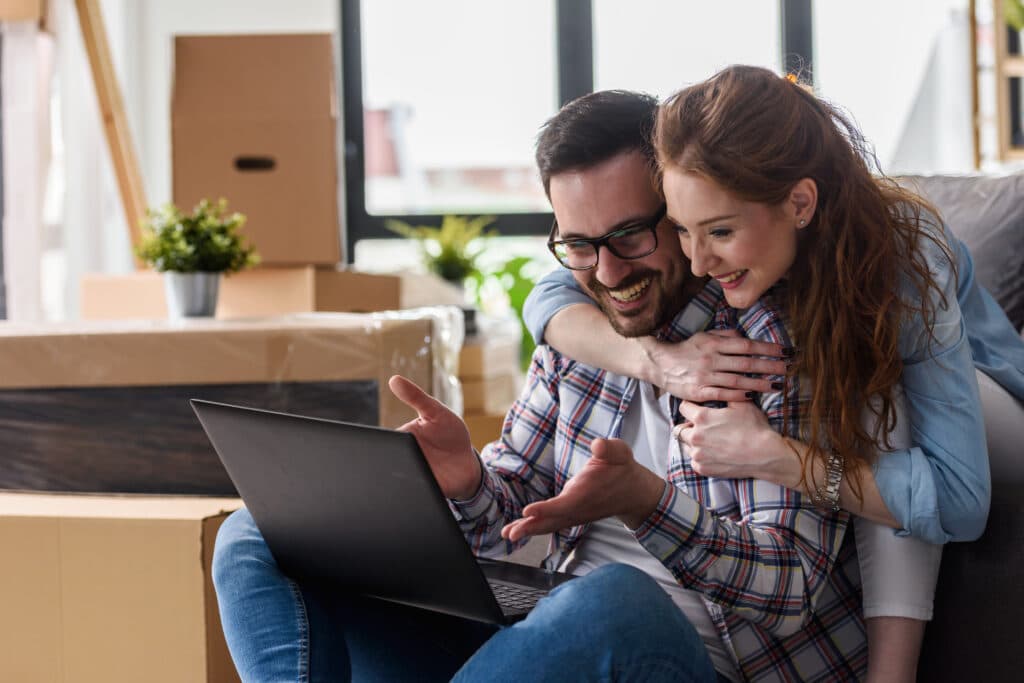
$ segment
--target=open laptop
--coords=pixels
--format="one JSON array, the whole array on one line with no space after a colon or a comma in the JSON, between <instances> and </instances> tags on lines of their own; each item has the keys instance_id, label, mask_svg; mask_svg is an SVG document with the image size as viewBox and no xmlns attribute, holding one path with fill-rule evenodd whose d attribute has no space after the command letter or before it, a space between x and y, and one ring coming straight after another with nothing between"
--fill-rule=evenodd
<instances>
[{"instance_id":1,"label":"open laptop","mask_svg":"<svg viewBox=\"0 0 1024 683\"><path fill-rule=\"evenodd\" d=\"M475 559L414 437L404 432L192 399L191 404L211 442L282 571L301 580L325 582L356 593L490 623L511 623L524 617L541 596L573 576L506 562Z\"/></svg>"}]
</instances>

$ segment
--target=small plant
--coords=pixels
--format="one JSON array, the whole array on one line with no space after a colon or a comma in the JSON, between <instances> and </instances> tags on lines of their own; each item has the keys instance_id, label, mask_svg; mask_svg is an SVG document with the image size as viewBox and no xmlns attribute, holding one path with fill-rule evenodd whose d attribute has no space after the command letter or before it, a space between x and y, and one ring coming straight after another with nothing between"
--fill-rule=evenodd
<instances>
[{"instance_id":1,"label":"small plant","mask_svg":"<svg viewBox=\"0 0 1024 683\"><path fill-rule=\"evenodd\" d=\"M477 272L476 260L483 250L483 246L475 243L480 239L498 235L496 230L484 231L495 220L494 216L467 217L448 215L443 218L441 227L425 226L412 226L399 220L389 220L384 223L389 230L405 237L417 240L423 253L424 262L428 269L448 281L461 285L465 279Z\"/></svg>"},{"instance_id":2,"label":"small plant","mask_svg":"<svg viewBox=\"0 0 1024 683\"><path fill-rule=\"evenodd\" d=\"M259 263L259 257L251 245L244 244L238 231L245 223L246 217L238 212L227 214L227 201L221 198L215 205L203 198L190 214L184 214L170 202L156 211L150 210L142 224L144 236L136 251L139 257L159 272L237 272Z\"/></svg>"}]
</instances>

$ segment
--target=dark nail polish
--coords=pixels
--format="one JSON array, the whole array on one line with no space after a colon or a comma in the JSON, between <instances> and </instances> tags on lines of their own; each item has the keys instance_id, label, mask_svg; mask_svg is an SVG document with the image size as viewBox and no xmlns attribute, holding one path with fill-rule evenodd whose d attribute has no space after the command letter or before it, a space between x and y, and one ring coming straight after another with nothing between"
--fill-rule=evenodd
<instances>
[{"instance_id":1,"label":"dark nail polish","mask_svg":"<svg viewBox=\"0 0 1024 683\"><path fill-rule=\"evenodd\" d=\"M749 391L745 393L745 397L749 399L753 399L757 396L756 392L750 391Z\"/></svg>"},{"instance_id":2,"label":"dark nail polish","mask_svg":"<svg viewBox=\"0 0 1024 683\"><path fill-rule=\"evenodd\" d=\"M772 382L770 386L773 390L780 391L784 389L784 383L782 382Z\"/></svg>"},{"instance_id":3,"label":"dark nail polish","mask_svg":"<svg viewBox=\"0 0 1024 683\"><path fill-rule=\"evenodd\" d=\"M782 348L782 355L786 357L791 357L795 355L795 348L787 346Z\"/></svg>"}]
</instances>

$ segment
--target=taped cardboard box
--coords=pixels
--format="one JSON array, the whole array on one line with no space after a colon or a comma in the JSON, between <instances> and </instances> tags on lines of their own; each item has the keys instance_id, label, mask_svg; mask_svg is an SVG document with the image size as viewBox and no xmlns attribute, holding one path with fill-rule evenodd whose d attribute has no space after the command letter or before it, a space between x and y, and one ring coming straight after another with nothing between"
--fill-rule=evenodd
<instances>
[{"instance_id":1,"label":"taped cardboard box","mask_svg":"<svg viewBox=\"0 0 1024 683\"><path fill-rule=\"evenodd\" d=\"M216 532L228 512L242 506L237 498L123 497L0 493L0 547L5 548L0 570L0 680L27 683L166 683L235 683L239 681L224 641L209 569Z\"/></svg>"},{"instance_id":2,"label":"taped cardboard box","mask_svg":"<svg viewBox=\"0 0 1024 683\"><path fill-rule=\"evenodd\" d=\"M392 395L385 384L392 374L404 374L459 411L462 397L452 371L461 341L461 314L458 309L441 307L400 313L356 314L312 314L253 320L128 321L55 325L0 324L0 449L7 455L0 471L0 488L26 490L233 495L235 491L187 402L191 397L396 428L415 415Z\"/></svg>"},{"instance_id":3,"label":"taped cardboard box","mask_svg":"<svg viewBox=\"0 0 1024 683\"><path fill-rule=\"evenodd\" d=\"M463 293L435 276L422 274L386 275L303 266L287 268L259 268L222 278L216 314L218 318L265 316L322 311L341 312L378 312L441 305L460 305ZM161 274L150 270L120 275L84 275L80 287L80 313L84 320L105 320L151 318L167 318L167 310Z\"/></svg>"},{"instance_id":4,"label":"taped cardboard box","mask_svg":"<svg viewBox=\"0 0 1024 683\"><path fill-rule=\"evenodd\" d=\"M248 217L243 234L250 238L265 264L336 264L342 260L339 219L336 127L337 111L332 40L330 34L294 34L290 35L176 36L174 44L174 79L172 103L173 196L175 204L186 210L203 198L228 198L231 208Z\"/></svg>"}]
</instances>

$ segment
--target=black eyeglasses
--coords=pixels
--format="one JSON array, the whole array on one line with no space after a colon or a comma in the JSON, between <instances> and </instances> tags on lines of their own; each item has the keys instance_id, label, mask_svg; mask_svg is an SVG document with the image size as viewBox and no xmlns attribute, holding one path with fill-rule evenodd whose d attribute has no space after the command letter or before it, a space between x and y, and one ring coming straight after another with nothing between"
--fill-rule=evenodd
<instances>
[{"instance_id":1,"label":"black eyeglasses","mask_svg":"<svg viewBox=\"0 0 1024 683\"><path fill-rule=\"evenodd\" d=\"M554 239L558 232L557 219L553 222L547 246L561 265L573 270L587 270L597 267L600 247L604 246L617 257L623 259L635 259L644 257L654 252L658 246L656 229L666 214L666 207L663 203L658 211L650 217L622 227L597 238L577 238L562 240Z\"/></svg>"}]
</instances>

